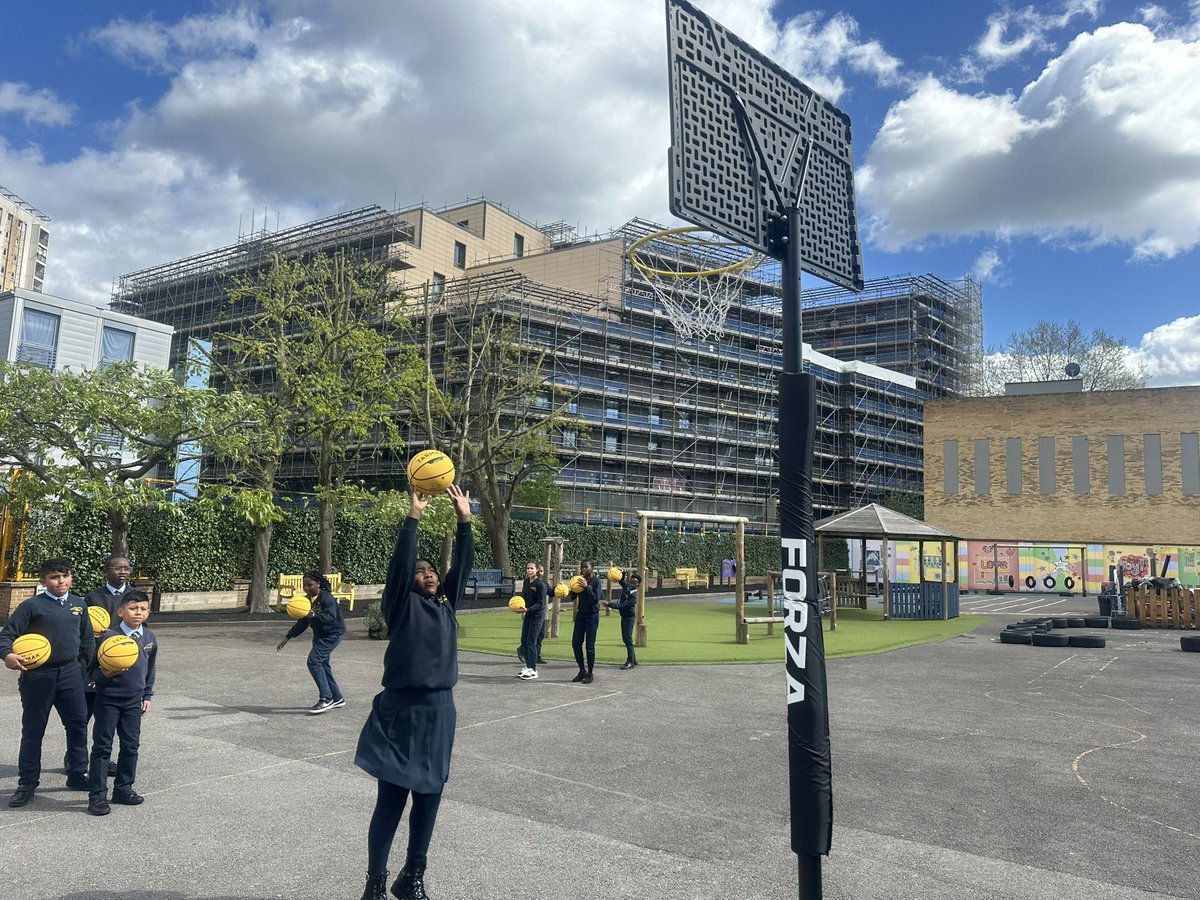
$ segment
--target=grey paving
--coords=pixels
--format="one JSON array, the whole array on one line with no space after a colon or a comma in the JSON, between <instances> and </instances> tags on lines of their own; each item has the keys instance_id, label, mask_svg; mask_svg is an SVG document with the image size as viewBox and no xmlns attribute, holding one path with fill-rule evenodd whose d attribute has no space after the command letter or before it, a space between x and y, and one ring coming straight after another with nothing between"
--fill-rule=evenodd
<instances>
[{"instance_id":1,"label":"grey paving","mask_svg":"<svg viewBox=\"0 0 1200 900\"><path fill-rule=\"evenodd\" d=\"M858 900L1016 898L1020 900L1197 897L1200 820L1194 795L1195 749L1200 738L1200 654L1180 653L1177 633L1112 632L1103 651L999 645L997 624L940 644L829 663L835 778L835 849L824 865L825 897ZM550 663L536 683L516 680L517 660L463 654L458 744L431 855L428 885L432 898L664 898L795 898L795 858L789 849L782 672L778 666L602 668L590 687L568 683L574 666ZM98 819L85 815L85 795L63 790L63 775L49 769L32 804L17 811L0 805L0 867L5 897L144 900L359 897L365 865L365 833L375 786L352 762L355 740L378 681L382 648L355 624L333 661L350 705L314 718L302 713L315 700L301 640L274 651L285 626L161 626L160 696L145 723L138 787L148 802ZM14 678L0 679L0 803L14 786L19 712ZM53 767L63 756L62 730L54 721L46 741L45 762ZM393 855L393 870L403 863L403 826Z\"/></svg>"}]
</instances>

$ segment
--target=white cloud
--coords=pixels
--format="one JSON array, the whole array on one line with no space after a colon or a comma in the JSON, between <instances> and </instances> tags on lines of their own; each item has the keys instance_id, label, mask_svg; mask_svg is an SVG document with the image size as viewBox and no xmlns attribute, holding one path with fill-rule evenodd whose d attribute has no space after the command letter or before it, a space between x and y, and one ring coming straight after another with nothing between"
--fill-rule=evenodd
<instances>
[{"instance_id":1,"label":"white cloud","mask_svg":"<svg viewBox=\"0 0 1200 900\"><path fill-rule=\"evenodd\" d=\"M27 124L37 123L54 126L62 126L71 122L74 112L74 107L58 98L53 91L46 89L33 90L28 84L16 82L0 82L0 116L14 114L22 116Z\"/></svg>"},{"instance_id":2,"label":"white cloud","mask_svg":"<svg viewBox=\"0 0 1200 900\"><path fill-rule=\"evenodd\" d=\"M1003 262L998 251L995 247L990 247L981 252L972 266L971 274L975 281L985 284L995 284L1001 280L1003 273Z\"/></svg>"},{"instance_id":3,"label":"white cloud","mask_svg":"<svg viewBox=\"0 0 1200 900\"><path fill-rule=\"evenodd\" d=\"M1146 366L1151 375L1150 385L1158 387L1177 385L1200 385L1200 315L1188 317L1181 317L1167 324L1159 326L1144 334L1139 345L1131 350L1133 360Z\"/></svg>"},{"instance_id":4,"label":"white cloud","mask_svg":"<svg viewBox=\"0 0 1200 900\"><path fill-rule=\"evenodd\" d=\"M171 25L150 18L136 23L121 18L89 33L88 38L128 65L153 71L174 71L182 58L211 56L226 57L252 50L263 23L252 9L242 7L212 15L188 16Z\"/></svg>"},{"instance_id":5,"label":"white cloud","mask_svg":"<svg viewBox=\"0 0 1200 900\"><path fill-rule=\"evenodd\" d=\"M1059 14L1047 14L1032 6L1017 9L1007 8L988 17L985 32L973 48L975 57L985 66L1000 65L1033 50L1051 47L1049 39L1050 32L1064 28L1077 16L1086 16L1094 19L1099 12L1100 0L1069 0Z\"/></svg>"},{"instance_id":6,"label":"white cloud","mask_svg":"<svg viewBox=\"0 0 1200 900\"><path fill-rule=\"evenodd\" d=\"M891 107L858 175L859 195L873 240L886 249L916 246L936 236L1024 235L1130 247L1134 256L1171 257L1196 246L1200 235L1200 42L1157 36L1141 24L1119 24L1078 36L1020 95L964 94L927 77L909 96Z\"/></svg>"}]
</instances>

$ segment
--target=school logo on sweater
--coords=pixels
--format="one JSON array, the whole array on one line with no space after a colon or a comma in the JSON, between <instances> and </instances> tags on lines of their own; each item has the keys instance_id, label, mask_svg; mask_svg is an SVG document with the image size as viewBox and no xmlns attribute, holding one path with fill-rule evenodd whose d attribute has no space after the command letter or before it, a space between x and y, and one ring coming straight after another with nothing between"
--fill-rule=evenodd
<instances>
[{"instance_id":1,"label":"school logo on sweater","mask_svg":"<svg viewBox=\"0 0 1200 900\"><path fill-rule=\"evenodd\" d=\"M84 607L75 606L71 607L71 611L72 615L77 616L82 616L84 612Z\"/></svg>"}]
</instances>

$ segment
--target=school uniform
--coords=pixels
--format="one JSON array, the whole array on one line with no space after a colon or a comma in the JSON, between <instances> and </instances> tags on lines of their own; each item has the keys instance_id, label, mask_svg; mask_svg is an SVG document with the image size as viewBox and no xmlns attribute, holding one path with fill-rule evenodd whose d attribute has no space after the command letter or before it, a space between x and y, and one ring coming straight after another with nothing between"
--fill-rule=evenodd
<instances>
[{"instance_id":1,"label":"school uniform","mask_svg":"<svg viewBox=\"0 0 1200 900\"><path fill-rule=\"evenodd\" d=\"M331 654L345 636L346 628L340 606L329 590L321 590L312 602L313 615L299 619L288 632L286 636L289 640L302 634L311 624L313 635L313 644L307 660L307 666L319 692L319 700L342 700L343 696L332 672L330 660Z\"/></svg>"},{"instance_id":2,"label":"school uniform","mask_svg":"<svg viewBox=\"0 0 1200 900\"><path fill-rule=\"evenodd\" d=\"M524 585L522 596L525 601L526 611L522 618L521 645L522 658L528 668L536 671L540 648L540 639L543 634L549 585L543 579L535 578Z\"/></svg>"},{"instance_id":3,"label":"school uniform","mask_svg":"<svg viewBox=\"0 0 1200 900\"><path fill-rule=\"evenodd\" d=\"M620 582L621 592L615 607L620 615L620 623L622 640L626 648L627 656L625 667L637 666L636 655L633 638L636 613L638 588L630 588L625 578Z\"/></svg>"},{"instance_id":4,"label":"school uniform","mask_svg":"<svg viewBox=\"0 0 1200 900\"><path fill-rule=\"evenodd\" d=\"M93 800L107 797L107 780L114 735L121 738L113 792L114 801L133 796L139 750L143 701L150 700L154 692L158 643L155 635L144 623L137 629L131 629L122 621L99 637L100 643L111 637L125 635L132 637L139 645L140 653L133 666L125 672L110 677L105 675L95 662L90 674L95 683L96 698L89 775L89 794Z\"/></svg>"},{"instance_id":5,"label":"school uniform","mask_svg":"<svg viewBox=\"0 0 1200 900\"><path fill-rule=\"evenodd\" d=\"M439 593L431 598L412 589L417 559L417 520L408 517L401 528L388 570L381 608L390 639L384 656L383 691L374 698L372 709L360 735L354 763L377 779L424 794L439 794L448 778L456 724L453 688L458 679L456 610L474 562L474 541L470 523L458 523L451 569L441 581Z\"/></svg>"},{"instance_id":6,"label":"school uniform","mask_svg":"<svg viewBox=\"0 0 1200 900\"><path fill-rule=\"evenodd\" d=\"M22 634L42 634L50 643L51 655L40 667L20 673L17 684L22 704L22 731L18 762L19 788L35 788L40 780L42 743L51 708L56 709L66 731L68 784L83 782L87 772L87 716L85 696L85 667L92 659L96 645L84 598L69 593L59 598L46 592L40 592L18 606L0 632L0 659L13 652L13 641Z\"/></svg>"},{"instance_id":7,"label":"school uniform","mask_svg":"<svg viewBox=\"0 0 1200 900\"><path fill-rule=\"evenodd\" d=\"M572 644L575 658L581 674L585 672L590 676L594 668L595 658L595 645L599 622L599 611L603 593L599 577L593 574L584 590L578 594L578 604L573 627ZM584 646L586 642L586 671L585 666Z\"/></svg>"},{"instance_id":8,"label":"school uniform","mask_svg":"<svg viewBox=\"0 0 1200 900\"><path fill-rule=\"evenodd\" d=\"M118 621L117 609L119 608L121 597L130 589L128 584L118 589L107 583L96 588L84 595L85 604L89 607L100 607L108 613L111 627L115 626ZM87 717L90 721L94 711L95 687L90 680L85 680L85 698L87 710Z\"/></svg>"}]
</instances>

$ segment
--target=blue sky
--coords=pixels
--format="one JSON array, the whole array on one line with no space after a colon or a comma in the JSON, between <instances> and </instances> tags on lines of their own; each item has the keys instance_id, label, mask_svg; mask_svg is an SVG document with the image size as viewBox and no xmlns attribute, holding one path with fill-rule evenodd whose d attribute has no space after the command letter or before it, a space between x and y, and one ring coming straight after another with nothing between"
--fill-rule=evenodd
<instances>
[{"instance_id":1,"label":"blue sky","mask_svg":"<svg viewBox=\"0 0 1200 900\"><path fill-rule=\"evenodd\" d=\"M50 1L6 11L6 58L0 73L0 184L53 217L47 291L102 303L122 273L231 243L254 226L287 227L361 204L449 204L484 195L534 222L567 221L583 232L608 230L635 216L667 222L667 111L663 7L657 0L570 3L548 0L444 0L439 4L377 0L272 0L238 3L175 2L67 3ZM699 0L697 5L835 102L852 117L866 276L929 272L949 279L973 273L984 285L985 341L990 347L1041 318L1078 321L1123 337L1160 384L1200 384L1200 265L1200 1L1163 3L1074 0L1035 4L847 2L818 6L763 0Z\"/></svg>"}]
</instances>

